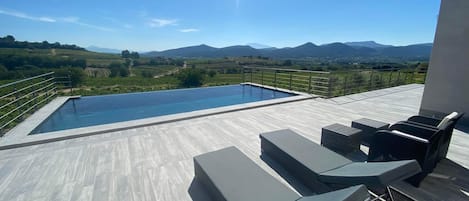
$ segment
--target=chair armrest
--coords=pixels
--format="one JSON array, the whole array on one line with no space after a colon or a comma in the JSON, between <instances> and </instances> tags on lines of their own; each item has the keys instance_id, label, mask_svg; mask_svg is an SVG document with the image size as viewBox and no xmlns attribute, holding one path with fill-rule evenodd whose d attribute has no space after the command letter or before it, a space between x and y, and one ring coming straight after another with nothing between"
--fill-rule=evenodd
<instances>
[{"instance_id":1,"label":"chair armrest","mask_svg":"<svg viewBox=\"0 0 469 201\"><path fill-rule=\"evenodd\" d=\"M418 161L423 170L427 162L426 160L433 150L433 152L437 151L437 143L439 142L434 142L421 138L412 135L393 132L391 131L381 130L375 133L374 138L369 150L368 159L369 162L374 161L384 161L407 160L414 159Z\"/></svg>"},{"instance_id":2,"label":"chair armrest","mask_svg":"<svg viewBox=\"0 0 469 201\"><path fill-rule=\"evenodd\" d=\"M413 116L409 118L408 117L408 121L415 122L423 124L430 125L436 127L441 121L441 119L434 118L422 116Z\"/></svg>"},{"instance_id":3,"label":"chair armrest","mask_svg":"<svg viewBox=\"0 0 469 201\"><path fill-rule=\"evenodd\" d=\"M390 126L389 130L395 130L399 131L416 136L420 138L423 138L428 140L432 138L439 130L435 128L432 128L427 126L423 126L402 121L401 122L397 122L397 123Z\"/></svg>"}]
</instances>

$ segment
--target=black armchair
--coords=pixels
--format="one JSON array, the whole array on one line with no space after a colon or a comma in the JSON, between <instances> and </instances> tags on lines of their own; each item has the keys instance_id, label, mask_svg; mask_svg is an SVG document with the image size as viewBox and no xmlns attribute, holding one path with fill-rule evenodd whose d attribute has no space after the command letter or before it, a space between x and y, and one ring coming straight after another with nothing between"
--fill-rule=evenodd
<instances>
[{"instance_id":1,"label":"black armchair","mask_svg":"<svg viewBox=\"0 0 469 201\"><path fill-rule=\"evenodd\" d=\"M444 136L442 137L438 155L437 160L437 162L446 157L449 147L451 141L452 135L454 128L459 120L460 119L464 116L464 113L458 111L457 115L453 116L448 123L450 124L445 130ZM417 116L412 116L405 122L407 123L416 125L433 129L439 129L437 126L439 125L442 120L443 119L431 118L433 117Z\"/></svg>"},{"instance_id":2,"label":"black armchair","mask_svg":"<svg viewBox=\"0 0 469 201\"><path fill-rule=\"evenodd\" d=\"M406 180L418 187L420 182L427 174L431 173L436 165L441 141L444 134L444 129L433 129L404 122L398 122L390 127L390 130L381 130L376 132L369 150L368 157L368 161L389 161L413 159L417 160L422 169L422 172Z\"/></svg>"}]
</instances>

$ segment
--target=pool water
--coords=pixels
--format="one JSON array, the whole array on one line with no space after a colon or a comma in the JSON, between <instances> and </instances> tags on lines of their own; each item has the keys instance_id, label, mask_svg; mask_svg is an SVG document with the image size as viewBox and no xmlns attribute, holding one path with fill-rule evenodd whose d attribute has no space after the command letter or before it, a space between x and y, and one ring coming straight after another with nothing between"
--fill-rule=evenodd
<instances>
[{"instance_id":1,"label":"pool water","mask_svg":"<svg viewBox=\"0 0 469 201\"><path fill-rule=\"evenodd\" d=\"M153 117L186 112L219 107L252 102L281 98L296 95L288 93L249 85L230 85L226 86L171 90L137 93L95 96L89 96L78 99L70 99L65 103L42 123L38 127L33 130L31 134L36 134L69 129L112 123Z\"/></svg>"}]
</instances>

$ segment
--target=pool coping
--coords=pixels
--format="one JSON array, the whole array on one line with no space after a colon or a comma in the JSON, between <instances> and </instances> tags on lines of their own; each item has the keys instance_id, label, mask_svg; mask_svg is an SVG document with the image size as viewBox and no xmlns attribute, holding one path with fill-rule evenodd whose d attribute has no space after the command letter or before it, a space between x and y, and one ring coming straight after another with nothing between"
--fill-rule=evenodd
<instances>
[{"instance_id":1,"label":"pool coping","mask_svg":"<svg viewBox=\"0 0 469 201\"><path fill-rule=\"evenodd\" d=\"M226 113L257 108L285 103L317 98L318 96L314 95L285 89L272 87L253 83L246 82L239 84L256 86L280 91L295 94L296 96L239 104L214 108L181 113L141 119L92 126L51 132L33 135L29 135L36 127L50 116L54 112L68 100L73 97L58 97L29 117L7 133L4 137L0 138L0 150L10 149L15 148L46 143L89 136L118 131L167 123L191 119Z\"/></svg>"}]
</instances>

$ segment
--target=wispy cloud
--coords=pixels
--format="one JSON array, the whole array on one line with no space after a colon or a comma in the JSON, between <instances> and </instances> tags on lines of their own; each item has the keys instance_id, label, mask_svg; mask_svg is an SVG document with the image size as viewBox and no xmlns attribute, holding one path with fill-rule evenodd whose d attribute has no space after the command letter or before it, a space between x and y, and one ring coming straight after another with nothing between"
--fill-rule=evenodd
<instances>
[{"instance_id":1,"label":"wispy cloud","mask_svg":"<svg viewBox=\"0 0 469 201\"><path fill-rule=\"evenodd\" d=\"M106 27L96 25L85 23L78 21L74 22L71 22L71 23L86 27L95 29L103 31L110 31L108 32L116 31L114 29Z\"/></svg>"},{"instance_id":2,"label":"wispy cloud","mask_svg":"<svg viewBox=\"0 0 469 201\"><path fill-rule=\"evenodd\" d=\"M151 27L158 27L173 26L178 25L177 22L179 21L176 19L160 19L154 18L149 21L148 24Z\"/></svg>"},{"instance_id":3,"label":"wispy cloud","mask_svg":"<svg viewBox=\"0 0 469 201\"><path fill-rule=\"evenodd\" d=\"M20 18L37 21L48 22L56 22L56 20L52 18L43 16L39 17L29 15L21 12L13 11L0 10L0 14L11 16L15 17Z\"/></svg>"},{"instance_id":4,"label":"wispy cloud","mask_svg":"<svg viewBox=\"0 0 469 201\"><path fill-rule=\"evenodd\" d=\"M77 17L63 17L65 18L60 18L61 21L69 23L75 23L79 21L79 18Z\"/></svg>"},{"instance_id":5,"label":"wispy cloud","mask_svg":"<svg viewBox=\"0 0 469 201\"><path fill-rule=\"evenodd\" d=\"M104 31L114 31L114 29L102 26L95 25L87 23L80 21L80 19L81 18L72 16L73 17L67 17L57 18L57 21L67 23L79 25L85 27L99 30Z\"/></svg>"},{"instance_id":6,"label":"wispy cloud","mask_svg":"<svg viewBox=\"0 0 469 201\"><path fill-rule=\"evenodd\" d=\"M36 16L32 16L32 15L17 11L5 10L0 9L0 14L6 15L19 18L42 22L53 23L59 22L66 23L74 24L103 31L114 31L113 29L106 27L90 24L79 21L81 20L77 17L57 17L57 18L42 16L38 17Z\"/></svg>"},{"instance_id":7,"label":"wispy cloud","mask_svg":"<svg viewBox=\"0 0 469 201\"><path fill-rule=\"evenodd\" d=\"M199 29L191 28L187 29L182 29L178 31L185 33L192 32L196 32L201 31Z\"/></svg>"},{"instance_id":8,"label":"wispy cloud","mask_svg":"<svg viewBox=\"0 0 469 201\"><path fill-rule=\"evenodd\" d=\"M104 20L108 21L114 25L120 27L127 29L132 29L133 27L133 25L127 23L121 22L123 21L112 17L103 17Z\"/></svg>"}]
</instances>

